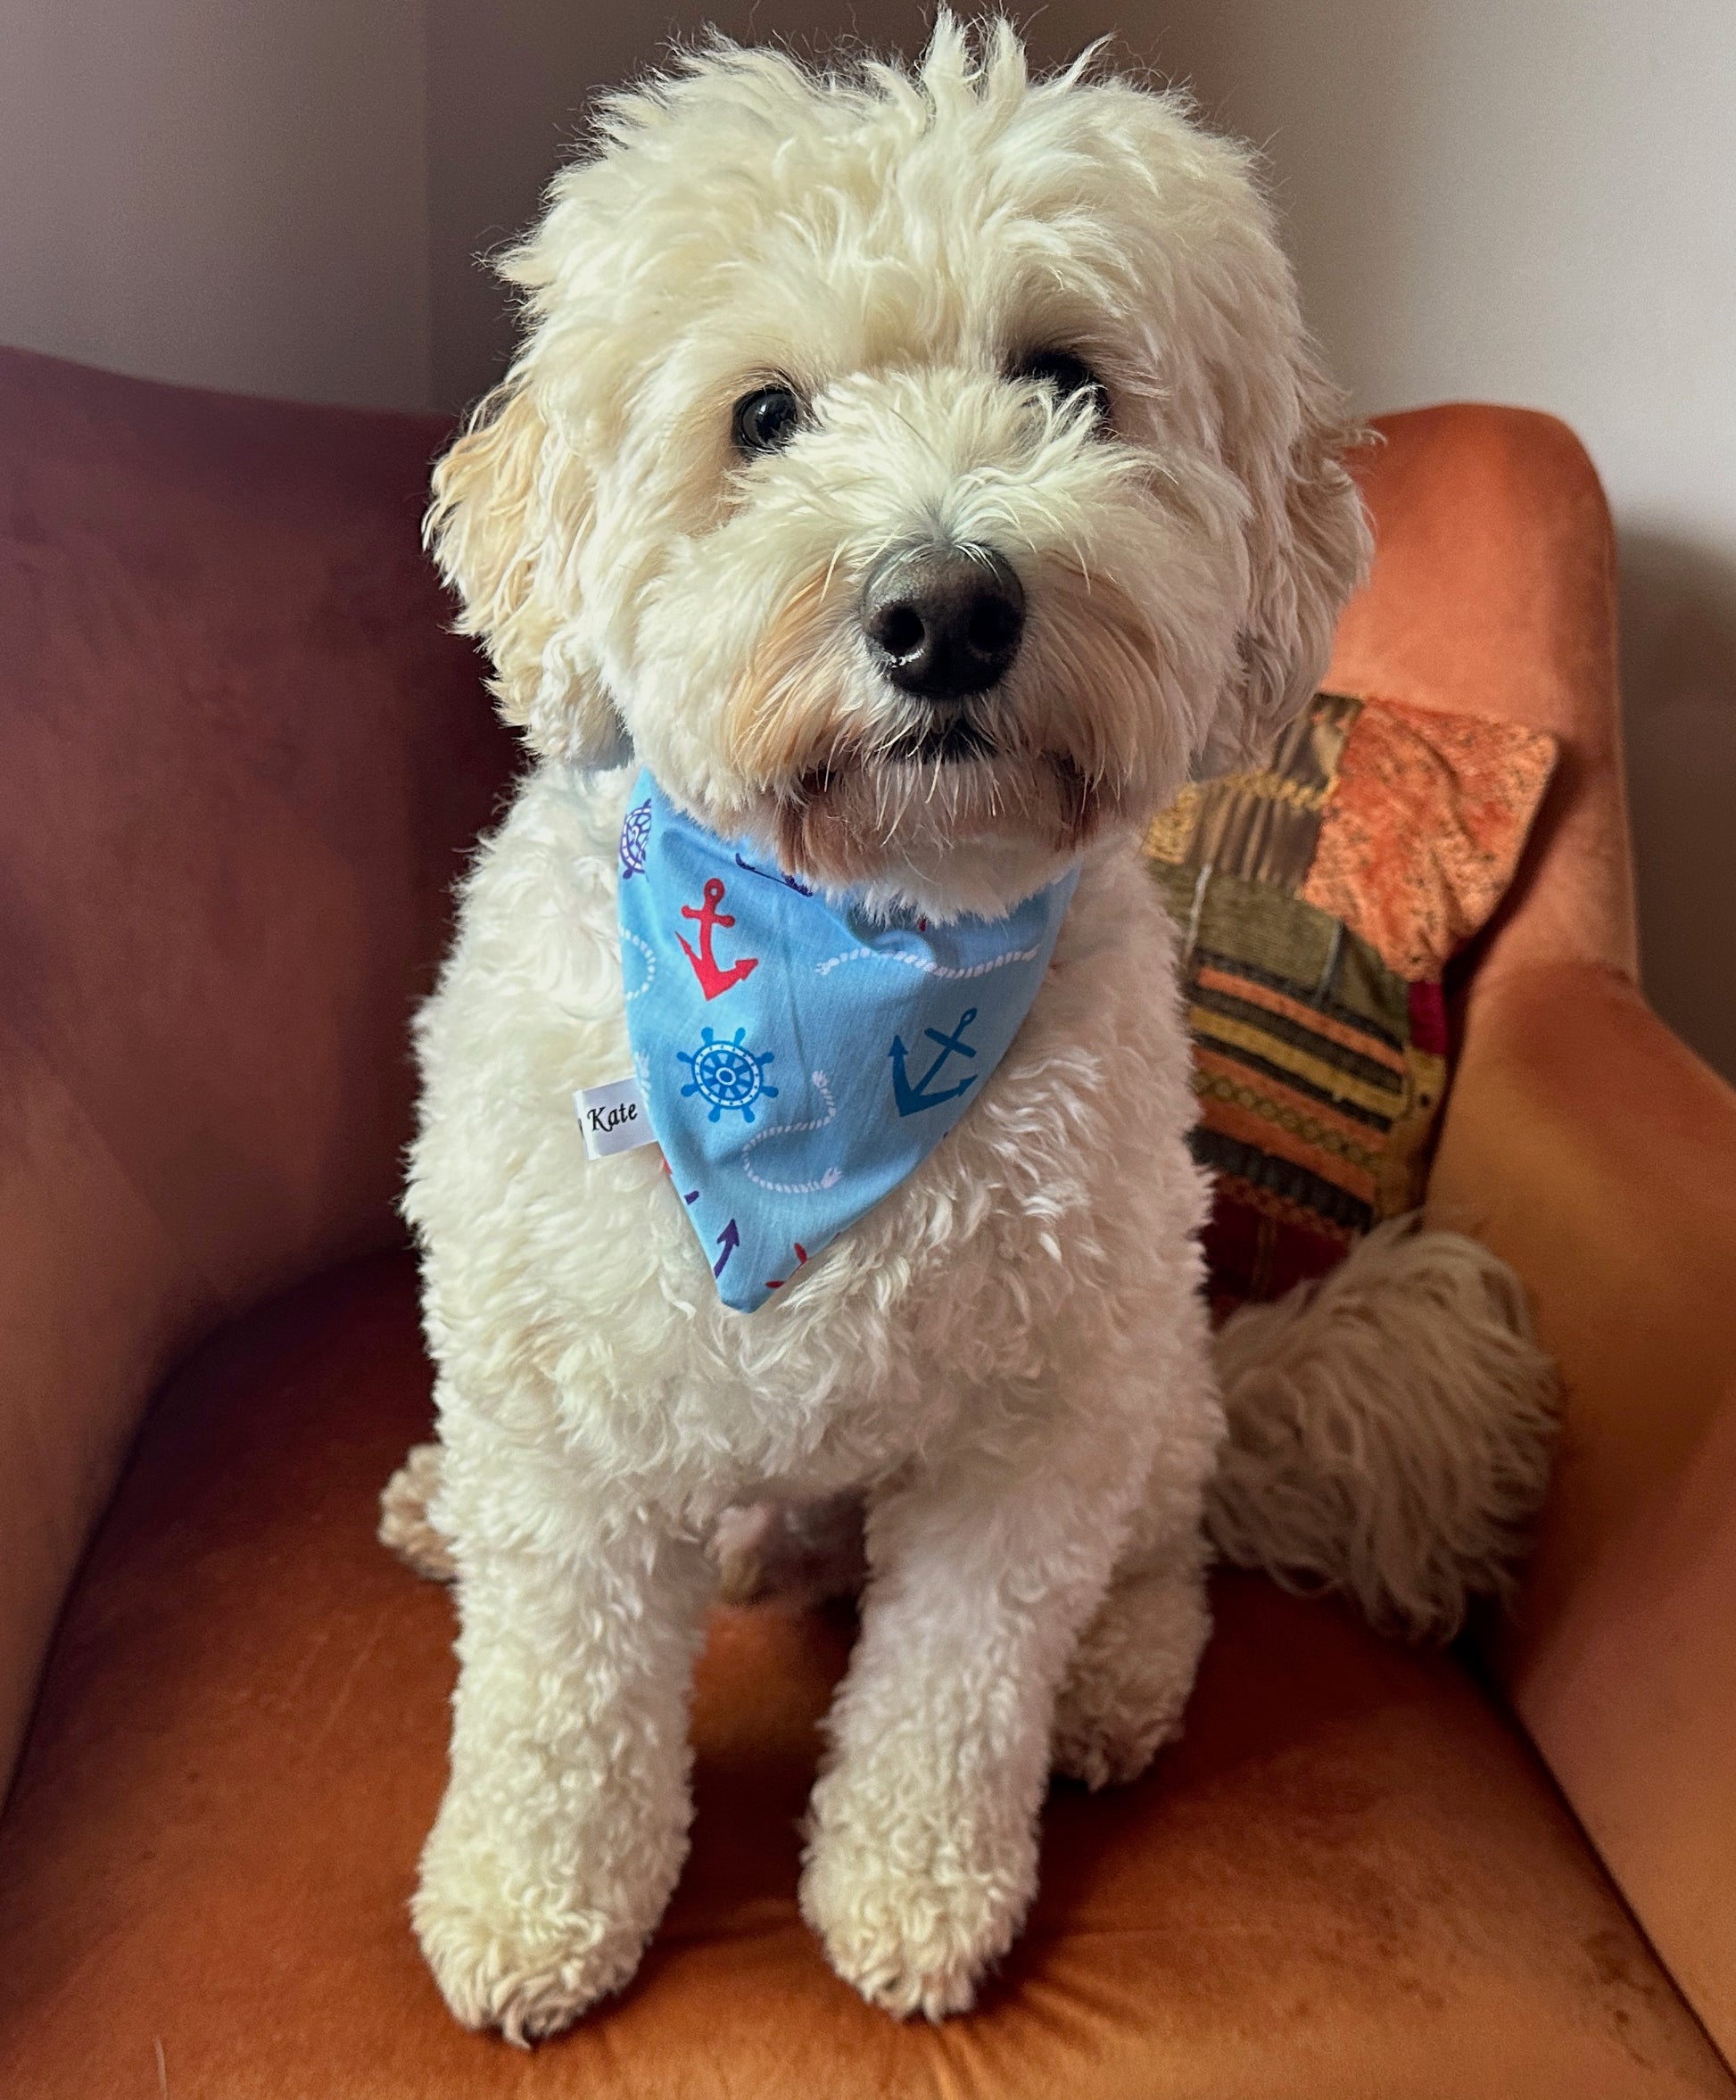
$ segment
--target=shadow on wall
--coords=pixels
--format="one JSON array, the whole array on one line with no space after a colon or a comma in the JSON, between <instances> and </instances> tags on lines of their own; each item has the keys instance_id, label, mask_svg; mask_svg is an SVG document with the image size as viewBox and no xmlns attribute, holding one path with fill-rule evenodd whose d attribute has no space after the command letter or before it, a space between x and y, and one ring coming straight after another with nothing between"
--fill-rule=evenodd
<instances>
[{"instance_id":1,"label":"shadow on wall","mask_svg":"<svg viewBox=\"0 0 1736 2100\"><path fill-rule=\"evenodd\" d=\"M1623 529L1619 541L1621 657L1629 782L1636 852L1643 976L1649 995L1665 1019L1713 1066L1736 1079L1736 944L1728 920L1729 900L1736 895L1736 559L1655 530Z\"/></svg>"}]
</instances>

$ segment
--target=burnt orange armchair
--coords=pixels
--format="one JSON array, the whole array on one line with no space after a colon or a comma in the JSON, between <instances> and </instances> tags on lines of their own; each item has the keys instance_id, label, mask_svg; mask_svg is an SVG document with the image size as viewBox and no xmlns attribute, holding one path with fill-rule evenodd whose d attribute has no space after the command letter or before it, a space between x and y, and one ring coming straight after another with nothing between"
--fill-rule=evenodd
<instances>
[{"instance_id":1,"label":"burnt orange armchair","mask_svg":"<svg viewBox=\"0 0 1736 2100\"><path fill-rule=\"evenodd\" d=\"M434 422L229 400L0 353L0 1769L24 1743L0 1834L0 2093L24 2100L434 2100L914 2096L1497 2100L1736 2094L1717 2053L1736 2040L1736 1102L1651 1016L1637 987L1613 657L1610 534L1593 472L1567 430L1519 411L1459 407L1393 417L1364 469L1381 545L1374 583L1344 619L1333 685L1546 725L1566 751L1515 897L1484 943L1461 1003L1462 1054L1429 1202L1517 1264L1567 1377L1562 1466L1517 1619L1451 1657L1383 1644L1337 1608L1230 1578L1185 1740L1138 1786L1095 1798L1058 1788L1046 1814L1043 1890L1027 1931L975 2015L938 2028L894 2025L834 1980L796 1912L797 1819L849 1627L826 1614L719 1612L699 1677L695 1848L672 1909L630 1991L531 2058L452 2025L415 1952L404 1905L443 1777L451 1607L374 1543L378 1488L429 1419L429 1379L392 1203L410 1101L405 1023L441 950L450 886L514 762L417 548Z\"/></svg>"}]
</instances>

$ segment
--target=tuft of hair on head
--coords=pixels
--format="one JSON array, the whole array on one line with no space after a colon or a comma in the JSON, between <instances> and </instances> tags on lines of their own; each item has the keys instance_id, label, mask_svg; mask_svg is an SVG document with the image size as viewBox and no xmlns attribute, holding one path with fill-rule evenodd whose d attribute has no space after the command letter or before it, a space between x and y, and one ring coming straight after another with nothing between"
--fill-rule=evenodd
<instances>
[{"instance_id":1,"label":"tuft of hair on head","mask_svg":"<svg viewBox=\"0 0 1736 2100\"><path fill-rule=\"evenodd\" d=\"M1273 1304L1243 1307L1224 1324L1215 1348L1228 1432L1208 1498L1207 1531L1225 1561L1262 1571L1292 1591L1345 1594L1376 1629L1445 1642L1460 1631L1474 1598L1506 1600L1549 1481L1558 1411L1556 1368L1537 1344L1522 1286L1509 1266L1473 1238L1423 1227L1414 1212L1378 1225L1325 1280L1300 1286Z\"/></svg>"},{"instance_id":2,"label":"tuft of hair on head","mask_svg":"<svg viewBox=\"0 0 1736 2100\"><path fill-rule=\"evenodd\" d=\"M974 24L975 35L949 8L938 9L929 44L916 67L916 77L938 106L967 101L1017 103L1029 85L1029 69L1023 45L1011 21L996 16Z\"/></svg>"}]
</instances>

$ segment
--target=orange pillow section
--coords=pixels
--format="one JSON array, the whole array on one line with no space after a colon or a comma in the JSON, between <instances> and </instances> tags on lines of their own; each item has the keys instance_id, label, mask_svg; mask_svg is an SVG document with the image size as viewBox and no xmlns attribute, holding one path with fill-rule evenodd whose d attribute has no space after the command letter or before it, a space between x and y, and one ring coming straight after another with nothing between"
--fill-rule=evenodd
<instances>
[{"instance_id":1,"label":"orange pillow section","mask_svg":"<svg viewBox=\"0 0 1736 2100\"><path fill-rule=\"evenodd\" d=\"M1555 763L1555 739L1511 721L1450 714L1385 700L1363 704L1341 752L1308 875L1298 893L1302 901L1342 922L1373 947L1395 974L1409 981L1436 982L1454 954L1482 929L1505 895Z\"/></svg>"}]
</instances>

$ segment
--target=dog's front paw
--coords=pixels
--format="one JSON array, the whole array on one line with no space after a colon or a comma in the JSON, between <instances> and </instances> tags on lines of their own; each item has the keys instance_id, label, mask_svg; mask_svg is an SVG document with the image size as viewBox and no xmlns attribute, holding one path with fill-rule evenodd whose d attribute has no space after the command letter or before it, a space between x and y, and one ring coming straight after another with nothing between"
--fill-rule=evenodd
<instances>
[{"instance_id":1,"label":"dog's front paw","mask_svg":"<svg viewBox=\"0 0 1736 2100\"><path fill-rule=\"evenodd\" d=\"M381 1495L381 1517L376 1536L382 1543L399 1556L413 1572L431 1580L445 1583L454 1580L456 1566L450 1540L434 1523L429 1512L441 1486L443 1461L442 1449L436 1443L412 1446L402 1466L392 1476Z\"/></svg>"},{"instance_id":2,"label":"dog's front paw","mask_svg":"<svg viewBox=\"0 0 1736 2100\"><path fill-rule=\"evenodd\" d=\"M905 1815L874 1824L818 1816L801 1882L802 1913L821 1937L834 1971L871 2002L902 2018L919 2013L934 2021L970 2009L985 1971L1008 1949L1029 1906L1037 1876L1035 1831L1004 1838L999 1846L962 1842L959 1831Z\"/></svg>"},{"instance_id":3,"label":"dog's front paw","mask_svg":"<svg viewBox=\"0 0 1736 2100\"><path fill-rule=\"evenodd\" d=\"M853 1492L808 1503L771 1501L725 1509L715 1527L708 1550L720 1572L718 1601L742 1606L772 1602L805 1607L856 1592L865 1577L862 1497Z\"/></svg>"},{"instance_id":4,"label":"dog's front paw","mask_svg":"<svg viewBox=\"0 0 1736 2100\"><path fill-rule=\"evenodd\" d=\"M647 1936L643 1929L624 1930L597 1910L550 1900L547 1889L528 1889L508 1897L493 1861L438 1844L438 1828L425 1856L421 1880L411 1906L416 1934L444 1999L456 2018L469 2029L498 2029L507 2040L523 2046L562 2030L599 1999L623 1988L635 1972Z\"/></svg>"},{"instance_id":5,"label":"dog's front paw","mask_svg":"<svg viewBox=\"0 0 1736 2100\"><path fill-rule=\"evenodd\" d=\"M1192 1574L1144 1575L1118 1581L1079 1642L1057 1701L1050 1749L1054 1771L1094 1788L1130 1782L1145 1771L1161 1747L1177 1736L1211 1624L1202 1582Z\"/></svg>"}]
</instances>

